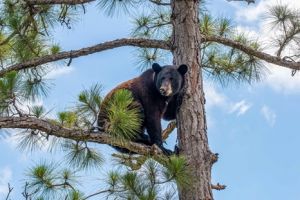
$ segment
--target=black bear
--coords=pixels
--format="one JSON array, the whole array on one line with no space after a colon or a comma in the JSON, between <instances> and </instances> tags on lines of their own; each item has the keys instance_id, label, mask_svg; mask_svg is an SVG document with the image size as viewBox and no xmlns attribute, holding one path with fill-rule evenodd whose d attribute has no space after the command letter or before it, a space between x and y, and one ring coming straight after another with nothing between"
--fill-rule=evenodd
<instances>
[{"instance_id":1,"label":"black bear","mask_svg":"<svg viewBox=\"0 0 300 200\"><path fill-rule=\"evenodd\" d=\"M167 65L162 67L158 64L154 63L151 69L145 71L140 76L122 83L112 90L105 98L101 106L98 118L98 125L100 128L105 126L107 120L107 116L105 109L106 104L117 90L124 89L131 91L134 100L140 107L143 118L140 131L137 135L135 142L143 143L147 145L151 145L155 144L160 147L163 152L168 155L173 152L163 147L162 134L161 119L172 120L176 118L176 112L178 105L178 99L177 101L178 94L183 87L184 81L184 76L187 71L187 65L180 65L179 67L172 65ZM124 153L130 153L124 149L114 147L118 150ZM147 135L143 132L147 129Z\"/></svg>"}]
</instances>

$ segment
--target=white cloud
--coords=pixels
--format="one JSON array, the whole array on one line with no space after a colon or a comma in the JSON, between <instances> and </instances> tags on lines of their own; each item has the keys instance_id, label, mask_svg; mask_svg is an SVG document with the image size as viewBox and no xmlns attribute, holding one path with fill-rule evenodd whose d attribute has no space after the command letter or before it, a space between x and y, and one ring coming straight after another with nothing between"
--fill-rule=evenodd
<instances>
[{"instance_id":1,"label":"white cloud","mask_svg":"<svg viewBox=\"0 0 300 200\"><path fill-rule=\"evenodd\" d=\"M263 83L275 91L280 93L287 94L300 94L300 75L298 71L294 76L291 76L291 71L292 70L281 67L269 64L269 68L270 72L266 77L265 81Z\"/></svg>"},{"instance_id":2,"label":"white cloud","mask_svg":"<svg viewBox=\"0 0 300 200\"><path fill-rule=\"evenodd\" d=\"M59 77L65 75L72 73L74 71L74 67L70 66L58 66L54 65L50 67L51 70L50 71L46 76L47 79L54 79Z\"/></svg>"},{"instance_id":3,"label":"white cloud","mask_svg":"<svg viewBox=\"0 0 300 200\"><path fill-rule=\"evenodd\" d=\"M249 103L245 101L247 100L244 100L237 102L231 105L229 109L229 113L236 113L237 116L240 116L244 114L250 109L252 105Z\"/></svg>"},{"instance_id":4,"label":"white cloud","mask_svg":"<svg viewBox=\"0 0 300 200\"><path fill-rule=\"evenodd\" d=\"M238 26L235 28L238 33L243 33L248 37L255 40L256 39L260 36L259 35L253 28L245 26Z\"/></svg>"},{"instance_id":5,"label":"white cloud","mask_svg":"<svg viewBox=\"0 0 300 200\"><path fill-rule=\"evenodd\" d=\"M277 115L276 114L272 109L265 105L261 108L261 112L263 116L270 126L273 127L275 124Z\"/></svg>"},{"instance_id":6,"label":"white cloud","mask_svg":"<svg viewBox=\"0 0 300 200\"><path fill-rule=\"evenodd\" d=\"M204 86L204 90L206 99L206 105L207 107L218 106L224 106L224 105L226 101L226 97L218 91L217 90L211 82L206 82Z\"/></svg>"},{"instance_id":7,"label":"white cloud","mask_svg":"<svg viewBox=\"0 0 300 200\"><path fill-rule=\"evenodd\" d=\"M249 5L249 6L238 9L237 13L236 14L236 18L241 20L240 21L246 20L251 22L254 21L255 21L260 18L265 14L266 14L268 7L273 6L271 5L276 5L281 2L279 1L280 0L262 0L258 2L259 3ZM298 0L283 0L282 3L286 4L293 8L294 7L300 7L300 1Z\"/></svg>"},{"instance_id":8,"label":"white cloud","mask_svg":"<svg viewBox=\"0 0 300 200\"><path fill-rule=\"evenodd\" d=\"M205 82L204 88L206 100L206 107L209 108L214 107L218 107L224 109L227 113L231 114L235 114L238 116L240 116L246 113L251 107L251 103L247 102L246 100L242 100L238 102L234 102L227 97L222 92L218 91L214 84L211 82Z\"/></svg>"},{"instance_id":9,"label":"white cloud","mask_svg":"<svg viewBox=\"0 0 300 200\"><path fill-rule=\"evenodd\" d=\"M0 178L1 176L0 183L0 194L5 195L3 194L7 194L8 188L7 184L11 181L12 175L12 171L9 167L5 167L2 169L0 169Z\"/></svg>"}]
</instances>

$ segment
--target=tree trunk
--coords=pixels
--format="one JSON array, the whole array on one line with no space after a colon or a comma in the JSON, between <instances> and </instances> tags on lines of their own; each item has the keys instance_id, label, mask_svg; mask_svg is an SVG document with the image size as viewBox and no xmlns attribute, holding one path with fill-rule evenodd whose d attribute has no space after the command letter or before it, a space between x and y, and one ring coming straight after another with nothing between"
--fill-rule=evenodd
<instances>
[{"instance_id":1,"label":"tree trunk","mask_svg":"<svg viewBox=\"0 0 300 200\"><path fill-rule=\"evenodd\" d=\"M210 152L208 145L206 120L205 115L205 107L204 109L205 99L203 89L202 73L200 59L200 34L198 13L199 9L199 0L172 0L172 13L173 35L173 49L172 51L175 65L188 64L188 71L186 78L181 107L177 114L178 132L178 137L180 153L186 157L188 164L191 169L193 178L190 189L179 189L179 196L181 200L212 200L213 198L211 187L211 166L216 159L215 155Z\"/></svg>"}]
</instances>

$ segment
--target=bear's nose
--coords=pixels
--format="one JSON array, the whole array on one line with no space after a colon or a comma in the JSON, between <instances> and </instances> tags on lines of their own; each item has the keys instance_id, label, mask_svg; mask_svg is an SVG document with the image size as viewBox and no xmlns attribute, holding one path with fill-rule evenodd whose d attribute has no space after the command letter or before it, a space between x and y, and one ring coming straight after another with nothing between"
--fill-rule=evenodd
<instances>
[{"instance_id":1,"label":"bear's nose","mask_svg":"<svg viewBox=\"0 0 300 200\"><path fill-rule=\"evenodd\" d=\"M166 90L164 88L160 88L160 90L159 90L162 95L166 95Z\"/></svg>"}]
</instances>

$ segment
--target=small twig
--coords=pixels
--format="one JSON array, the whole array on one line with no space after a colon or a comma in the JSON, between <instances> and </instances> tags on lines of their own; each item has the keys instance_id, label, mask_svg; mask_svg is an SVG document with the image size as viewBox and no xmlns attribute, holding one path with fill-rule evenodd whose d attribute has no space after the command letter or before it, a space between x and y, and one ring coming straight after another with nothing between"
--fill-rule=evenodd
<instances>
[{"instance_id":1,"label":"small twig","mask_svg":"<svg viewBox=\"0 0 300 200\"><path fill-rule=\"evenodd\" d=\"M176 123L175 121L171 121L168 125L166 129L164 131L163 129L162 135L162 139L165 140L166 140L171 133L176 127Z\"/></svg>"},{"instance_id":2,"label":"small twig","mask_svg":"<svg viewBox=\"0 0 300 200\"><path fill-rule=\"evenodd\" d=\"M249 4L248 5L252 3L255 3L255 0L226 0L230 2L231 1L245 1Z\"/></svg>"},{"instance_id":3,"label":"small twig","mask_svg":"<svg viewBox=\"0 0 300 200\"><path fill-rule=\"evenodd\" d=\"M169 6L172 4L168 3L165 3L160 0L149 0L150 2L155 4L158 5Z\"/></svg>"},{"instance_id":4,"label":"small twig","mask_svg":"<svg viewBox=\"0 0 300 200\"><path fill-rule=\"evenodd\" d=\"M220 190L218 191L226 189L226 185L222 185L218 183L216 185L212 184L211 183L211 188L216 190Z\"/></svg>"},{"instance_id":5,"label":"small twig","mask_svg":"<svg viewBox=\"0 0 300 200\"><path fill-rule=\"evenodd\" d=\"M13 189L13 186L12 188L8 182L8 193L5 200L8 200L11 193Z\"/></svg>"},{"instance_id":6,"label":"small twig","mask_svg":"<svg viewBox=\"0 0 300 200\"><path fill-rule=\"evenodd\" d=\"M109 193L113 192L113 191L109 189L107 190L100 191L85 197L85 198L82 199L85 200L98 195L105 193Z\"/></svg>"},{"instance_id":7,"label":"small twig","mask_svg":"<svg viewBox=\"0 0 300 200\"><path fill-rule=\"evenodd\" d=\"M70 66L72 62L72 57L70 57L69 62L68 60L67 66Z\"/></svg>"},{"instance_id":8,"label":"small twig","mask_svg":"<svg viewBox=\"0 0 300 200\"><path fill-rule=\"evenodd\" d=\"M216 153L215 154L210 152L210 159L212 164L216 163L218 161L218 157L219 155L220 154Z\"/></svg>"}]
</instances>

